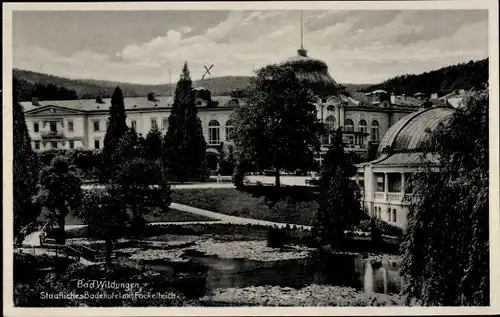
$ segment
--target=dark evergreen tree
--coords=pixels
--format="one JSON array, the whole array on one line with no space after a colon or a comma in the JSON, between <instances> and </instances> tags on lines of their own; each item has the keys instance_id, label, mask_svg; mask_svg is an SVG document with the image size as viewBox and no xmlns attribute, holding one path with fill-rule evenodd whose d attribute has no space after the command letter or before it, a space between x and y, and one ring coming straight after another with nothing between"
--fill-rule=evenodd
<instances>
[{"instance_id":1,"label":"dark evergreen tree","mask_svg":"<svg viewBox=\"0 0 500 317\"><path fill-rule=\"evenodd\" d=\"M144 148L147 158L154 160L158 159L162 157L162 143L163 141L161 133L157 128L155 128L150 130L146 137L144 141Z\"/></svg>"},{"instance_id":2,"label":"dark evergreen tree","mask_svg":"<svg viewBox=\"0 0 500 317\"><path fill-rule=\"evenodd\" d=\"M490 304L489 218L489 176L488 111L489 99L487 90L469 95L464 100L464 107L456 109L448 123L437 128L432 137L424 149L428 157L433 157L426 171L413 176L412 184L414 199L408 215L408 225L401 249L403 254L402 272L405 279L404 292L410 300L417 300L427 306L477 306Z\"/></svg>"},{"instance_id":3,"label":"dark evergreen tree","mask_svg":"<svg viewBox=\"0 0 500 317\"><path fill-rule=\"evenodd\" d=\"M110 194L116 197L120 197L130 209L132 213L132 224L134 228L138 230L143 228L144 222L144 216L154 208L159 207L164 210L168 210L171 200L170 196L171 194L170 188L165 182L162 173L161 161L150 160L146 158L145 151L143 147L144 142L133 129L129 129L122 137L116 147L113 160L116 164L112 178L112 186L109 190Z\"/></svg>"},{"instance_id":4,"label":"dark evergreen tree","mask_svg":"<svg viewBox=\"0 0 500 317\"><path fill-rule=\"evenodd\" d=\"M13 81L14 92L13 99L13 196L13 206L14 234L17 234L22 227L27 225L36 219L40 213L40 209L36 205L32 203L32 197L35 192L35 188L37 181L37 158L31 147L31 141L26 124L22 105L18 101L16 91L19 84L15 78Z\"/></svg>"},{"instance_id":5,"label":"dark evergreen tree","mask_svg":"<svg viewBox=\"0 0 500 317\"><path fill-rule=\"evenodd\" d=\"M168 131L165 136L164 159L170 175L174 176L175 180L183 182L190 178L199 178L203 176L205 172L205 162L206 142L204 138L200 119L197 114L198 111L196 107L192 83L187 63L183 66L181 77L176 86L174 101L169 121Z\"/></svg>"},{"instance_id":6,"label":"dark evergreen tree","mask_svg":"<svg viewBox=\"0 0 500 317\"><path fill-rule=\"evenodd\" d=\"M345 231L350 230L359 223L362 217L362 211L360 203L360 194L358 186L350 178L355 174L356 170L344 153L344 149L342 139L342 132L338 130L334 132L335 136L334 143L325 156L320 182L320 192L319 205L315 227L317 238L322 245L330 244L333 249L340 249L345 241Z\"/></svg>"},{"instance_id":7,"label":"dark evergreen tree","mask_svg":"<svg viewBox=\"0 0 500 317\"><path fill-rule=\"evenodd\" d=\"M319 137L322 127L316 116L317 113L312 93L299 81L291 68L271 65L257 71L257 76L253 79L248 92L248 105L238 107L232 116L235 123L234 138L236 160L240 162L244 161L252 164L258 170L272 170L275 176L275 186L280 187L280 171L294 171L299 168L309 169L314 167L314 153L318 151L320 146Z\"/></svg>"},{"instance_id":8,"label":"dark evergreen tree","mask_svg":"<svg viewBox=\"0 0 500 317\"><path fill-rule=\"evenodd\" d=\"M113 168L115 165L112 161L113 153L114 153L118 142L122 135L127 131L126 118L124 99L122 91L118 86L116 88L111 99L111 104L108 121L108 125L104 141L103 155L102 174L101 181L107 182L111 176Z\"/></svg>"}]
</instances>

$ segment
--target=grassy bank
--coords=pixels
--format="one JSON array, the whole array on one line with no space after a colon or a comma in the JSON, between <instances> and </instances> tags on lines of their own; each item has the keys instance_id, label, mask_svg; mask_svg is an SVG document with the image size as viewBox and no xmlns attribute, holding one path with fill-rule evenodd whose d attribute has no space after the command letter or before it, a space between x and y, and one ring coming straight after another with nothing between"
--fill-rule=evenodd
<instances>
[{"instance_id":1,"label":"grassy bank","mask_svg":"<svg viewBox=\"0 0 500 317\"><path fill-rule=\"evenodd\" d=\"M257 188L250 191L246 191L229 188L212 188L208 189L191 189L173 190L172 197L173 202L187 205L228 215L234 216L305 225L312 225L318 206L315 193L307 189L301 189L284 188L280 189L270 188L261 189Z\"/></svg>"},{"instance_id":2,"label":"grassy bank","mask_svg":"<svg viewBox=\"0 0 500 317\"><path fill-rule=\"evenodd\" d=\"M143 216L146 222L182 222L205 221L213 221L214 219L207 217L173 209L169 209L168 211L163 211L159 208L153 208L150 212ZM66 217L65 225L80 225L84 223L78 218L71 214ZM49 212L47 208L43 208L42 212L38 218L38 220L49 220ZM130 217L133 215L129 212Z\"/></svg>"}]
</instances>

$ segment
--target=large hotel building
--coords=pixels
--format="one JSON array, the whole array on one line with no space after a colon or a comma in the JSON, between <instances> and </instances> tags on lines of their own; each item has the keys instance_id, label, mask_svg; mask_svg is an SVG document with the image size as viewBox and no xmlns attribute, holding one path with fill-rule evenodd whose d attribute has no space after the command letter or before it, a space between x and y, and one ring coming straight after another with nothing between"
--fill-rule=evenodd
<instances>
[{"instance_id":1,"label":"large hotel building","mask_svg":"<svg viewBox=\"0 0 500 317\"><path fill-rule=\"evenodd\" d=\"M417 155L420 145L424 139L428 128L433 128L448 116L451 110L446 106L434 106L429 109L423 109L425 97L420 94L415 96L396 96L380 89L369 93L348 92L332 78L325 62L309 57L306 50L301 48L296 55L280 63L290 67L294 70L298 78L312 90L317 98L316 103L318 119L328 128L342 128L345 150L366 154L369 143L378 147L378 157L373 161L359 165L356 179L363 192L363 203L367 211L374 216L403 227L406 225L407 197L405 190L405 180L411 172L418 168L419 162ZM102 149L109 114L110 100L97 98L82 100L48 101L23 102L26 120L33 147L36 151L52 149ZM229 116L245 100L228 96L211 96L208 90L200 87L195 89L196 103L199 110L198 114L202 123L203 133L208 145L206 156L209 168L215 168L220 154L231 141L228 136L234 125ZM144 136L154 127L166 132L173 97L157 96L151 95L142 97L124 98L128 125ZM322 139L322 154L316 158L320 164L332 139L327 137ZM433 103L450 104L445 100L432 99Z\"/></svg>"}]
</instances>

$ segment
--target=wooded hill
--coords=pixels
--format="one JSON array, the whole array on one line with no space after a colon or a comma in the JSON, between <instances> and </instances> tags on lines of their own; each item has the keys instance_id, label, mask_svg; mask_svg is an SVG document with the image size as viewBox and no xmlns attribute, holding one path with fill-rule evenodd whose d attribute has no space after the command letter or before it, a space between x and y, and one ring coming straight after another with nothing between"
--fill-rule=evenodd
<instances>
[{"instance_id":1,"label":"wooded hill","mask_svg":"<svg viewBox=\"0 0 500 317\"><path fill-rule=\"evenodd\" d=\"M125 97L132 97L147 96L151 91L159 96L165 96L175 92L175 81L171 85L167 84L151 85L145 85L108 81L88 79L72 79L19 69L13 69L13 76L18 80L20 87L20 100L23 101L31 100L32 97L38 97L45 100L56 99L83 99L96 98L97 96L110 97L117 86L121 88ZM211 90L213 95L229 95L234 90L245 89L248 85L251 77L247 76L228 76L224 77L219 77L209 78L203 81L194 81L193 86L198 87L202 86ZM61 95L54 94L55 87L61 90Z\"/></svg>"},{"instance_id":2,"label":"wooded hill","mask_svg":"<svg viewBox=\"0 0 500 317\"><path fill-rule=\"evenodd\" d=\"M418 92L427 93L437 93L441 96L456 90L465 89L480 89L484 87L484 84L488 82L488 59L476 61L471 61L467 63L462 63L446 67L436 70L419 74L410 74L398 76L387 80L379 84L373 85L363 89L362 91L367 92L378 89L382 89L399 94L414 94Z\"/></svg>"}]
</instances>

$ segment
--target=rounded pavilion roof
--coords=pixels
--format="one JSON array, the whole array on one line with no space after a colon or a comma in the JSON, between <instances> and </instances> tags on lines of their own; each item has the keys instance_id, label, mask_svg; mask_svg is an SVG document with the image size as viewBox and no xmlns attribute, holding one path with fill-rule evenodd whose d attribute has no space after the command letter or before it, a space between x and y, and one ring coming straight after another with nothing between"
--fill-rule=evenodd
<instances>
[{"instance_id":1,"label":"rounded pavilion roof","mask_svg":"<svg viewBox=\"0 0 500 317\"><path fill-rule=\"evenodd\" d=\"M401 152L417 152L421 150L423 145L430 137L430 131L434 131L440 123L445 124L451 117L454 111L453 107L433 107L420 110L404 117L397 122L386 132L381 141L378 148L378 156L388 152L394 153Z\"/></svg>"},{"instance_id":2,"label":"rounded pavilion roof","mask_svg":"<svg viewBox=\"0 0 500 317\"><path fill-rule=\"evenodd\" d=\"M281 66L288 66L292 68L300 81L305 82L309 89L310 89L317 95L322 96L337 95L339 92L341 87L333 78L329 73L327 64L324 61L307 56L307 50L303 49L299 49L297 55L289 58L278 64Z\"/></svg>"}]
</instances>

